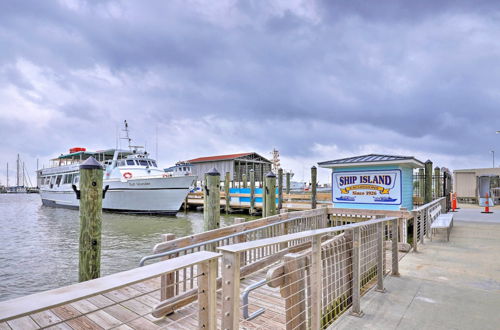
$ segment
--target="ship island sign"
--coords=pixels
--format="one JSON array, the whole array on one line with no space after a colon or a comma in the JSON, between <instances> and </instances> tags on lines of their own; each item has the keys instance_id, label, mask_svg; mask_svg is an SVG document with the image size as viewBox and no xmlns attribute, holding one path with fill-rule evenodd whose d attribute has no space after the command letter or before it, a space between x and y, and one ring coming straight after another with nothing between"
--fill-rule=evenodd
<instances>
[{"instance_id":1,"label":"ship island sign","mask_svg":"<svg viewBox=\"0 0 500 330\"><path fill-rule=\"evenodd\" d=\"M332 198L334 203L365 204L392 205L401 205L402 200L401 189L401 170L367 170L363 171L332 172Z\"/></svg>"}]
</instances>

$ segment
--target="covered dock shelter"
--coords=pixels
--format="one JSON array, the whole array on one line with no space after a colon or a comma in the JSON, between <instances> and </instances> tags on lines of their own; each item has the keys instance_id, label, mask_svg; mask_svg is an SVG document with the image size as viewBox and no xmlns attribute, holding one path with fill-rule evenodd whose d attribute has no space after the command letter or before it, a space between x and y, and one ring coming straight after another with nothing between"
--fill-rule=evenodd
<instances>
[{"instance_id":1,"label":"covered dock shelter","mask_svg":"<svg viewBox=\"0 0 500 330\"><path fill-rule=\"evenodd\" d=\"M272 170L272 162L255 152L244 153L221 155L202 157L188 160L185 162L192 165L191 171L192 175L196 175L200 181L207 172L214 168L221 174L222 181L226 172L230 172L230 178L237 182L241 182L244 174L245 174L247 179L249 178L249 173L253 168L255 175L255 180L261 183L265 174Z\"/></svg>"}]
</instances>

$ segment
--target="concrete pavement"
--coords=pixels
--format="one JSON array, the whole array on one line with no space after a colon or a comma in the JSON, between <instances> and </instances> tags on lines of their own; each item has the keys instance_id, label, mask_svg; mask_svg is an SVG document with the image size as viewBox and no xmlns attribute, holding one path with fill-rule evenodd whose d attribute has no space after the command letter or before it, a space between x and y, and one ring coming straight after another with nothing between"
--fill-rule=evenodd
<instances>
[{"instance_id":1,"label":"concrete pavement","mask_svg":"<svg viewBox=\"0 0 500 330\"><path fill-rule=\"evenodd\" d=\"M387 293L380 293L372 290L362 297L361 306L365 315L361 318L345 314L332 325L331 329L500 329L500 208L494 214L481 214L479 208L471 209L462 208L455 215L455 224L450 237L450 243L438 238L432 242L426 240L425 244L419 247L419 253L410 252L400 262L400 277L387 277L384 281Z\"/></svg>"}]
</instances>

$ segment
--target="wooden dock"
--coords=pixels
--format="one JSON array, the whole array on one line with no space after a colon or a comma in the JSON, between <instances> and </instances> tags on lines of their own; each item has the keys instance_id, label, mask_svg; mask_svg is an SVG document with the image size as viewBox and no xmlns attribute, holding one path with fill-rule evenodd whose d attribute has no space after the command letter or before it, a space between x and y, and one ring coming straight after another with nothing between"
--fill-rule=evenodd
<instances>
[{"instance_id":1,"label":"wooden dock","mask_svg":"<svg viewBox=\"0 0 500 330\"><path fill-rule=\"evenodd\" d=\"M300 211L312 209L312 194L308 191L303 193L283 194L282 208L292 211ZM240 201L240 198L250 199L250 194L240 193L230 193L230 206L231 212L245 210L249 210L251 206L249 201ZM187 204L188 208L204 207L203 192L196 192L194 193L189 193L187 197ZM330 205L332 200L331 193L318 193L316 199L318 207ZM220 205L223 210L226 206L226 193L221 190L220 197ZM255 202L255 209L261 211L264 203L260 202ZM255 194L254 199L262 199L262 194Z\"/></svg>"},{"instance_id":2,"label":"wooden dock","mask_svg":"<svg viewBox=\"0 0 500 330\"><path fill-rule=\"evenodd\" d=\"M224 329L284 329L327 328L346 310L359 311L361 296L373 286L383 290L383 278L388 274L398 274L399 246L407 243L406 231L411 221L417 235L413 242L418 245L429 232L427 212L443 201L437 200L412 212L404 211L386 211L321 208L307 211L291 212L237 224L203 233L162 242L155 246L152 258L161 261L131 270L53 290L11 300L0 302L0 330L31 329ZM250 291L248 307L242 303L241 296L252 285L263 281L262 285ZM250 314L261 308L265 309L264 313L252 319L245 319L242 315L246 306Z\"/></svg>"}]
</instances>

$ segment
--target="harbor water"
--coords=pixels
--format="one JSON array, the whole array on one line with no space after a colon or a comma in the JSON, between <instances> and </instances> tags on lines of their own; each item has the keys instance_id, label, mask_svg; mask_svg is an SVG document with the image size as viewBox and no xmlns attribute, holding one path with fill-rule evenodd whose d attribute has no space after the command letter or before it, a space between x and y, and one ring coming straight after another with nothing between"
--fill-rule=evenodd
<instances>
[{"instance_id":1,"label":"harbor water","mask_svg":"<svg viewBox=\"0 0 500 330\"><path fill-rule=\"evenodd\" d=\"M79 214L77 210L46 207L41 205L39 194L0 194L0 300L6 300L71 284L78 282L78 258ZM203 232L203 212L179 212L176 217L168 217L103 213L102 234L101 276L137 267L141 257L152 253L153 246L161 241L161 234L173 233L178 237ZM235 217L249 217L245 215L221 215L221 226L231 225Z\"/></svg>"}]
</instances>

